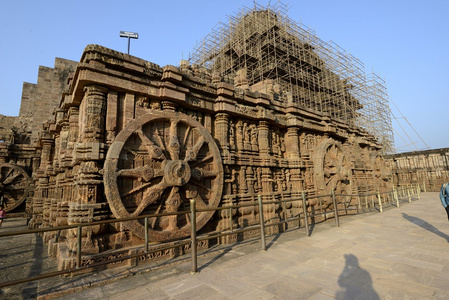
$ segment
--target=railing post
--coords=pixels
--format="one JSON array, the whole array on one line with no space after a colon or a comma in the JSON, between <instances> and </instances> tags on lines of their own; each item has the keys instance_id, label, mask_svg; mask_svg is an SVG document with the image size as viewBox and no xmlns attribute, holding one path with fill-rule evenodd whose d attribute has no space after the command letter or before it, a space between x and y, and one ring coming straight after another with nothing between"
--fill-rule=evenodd
<instances>
[{"instance_id":1,"label":"railing post","mask_svg":"<svg viewBox=\"0 0 449 300\"><path fill-rule=\"evenodd\" d=\"M418 200L420 200L420 195L421 189L419 183L417 186L417 192Z\"/></svg>"},{"instance_id":2,"label":"railing post","mask_svg":"<svg viewBox=\"0 0 449 300\"><path fill-rule=\"evenodd\" d=\"M195 199L190 199L191 223L191 258L192 264L191 269L191 273L196 273L198 272L197 267L197 245L196 230L196 203Z\"/></svg>"},{"instance_id":3,"label":"railing post","mask_svg":"<svg viewBox=\"0 0 449 300\"><path fill-rule=\"evenodd\" d=\"M335 222L337 227L339 227L339 221L338 210L335 194L335 192L333 188L331 192L332 196L332 199L334 207L335 213Z\"/></svg>"},{"instance_id":4,"label":"railing post","mask_svg":"<svg viewBox=\"0 0 449 300\"><path fill-rule=\"evenodd\" d=\"M262 250L265 251L266 251L265 231L264 223L263 208L262 199L261 195L258 195L259 214L261 231L261 238Z\"/></svg>"},{"instance_id":5,"label":"railing post","mask_svg":"<svg viewBox=\"0 0 449 300\"><path fill-rule=\"evenodd\" d=\"M148 253L149 249L149 245L147 244L149 243L148 238L148 217L145 217L144 221L145 233L145 253Z\"/></svg>"},{"instance_id":6,"label":"railing post","mask_svg":"<svg viewBox=\"0 0 449 300\"><path fill-rule=\"evenodd\" d=\"M309 227L308 223L307 208L307 202L306 195L304 191L302 191L303 209L305 225L305 230L306 236L309 236Z\"/></svg>"},{"instance_id":7,"label":"railing post","mask_svg":"<svg viewBox=\"0 0 449 300\"><path fill-rule=\"evenodd\" d=\"M381 200L379 188L377 191L377 196L379 204L379 208L381 213L383 212L383 209Z\"/></svg>"},{"instance_id":8,"label":"railing post","mask_svg":"<svg viewBox=\"0 0 449 300\"><path fill-rule=\"evenodd\" d=\"M407 191L409 203L411 203L411 199L410 190L407 186Z\"/></svg>"},{"instance_id":9,"label":"railing post","mask_svg":"<svg viewBox=\"0 0 449 300\"><path fill-rule=\"evenodd\" d=\"M82 227L80 224L77 228L77 268L80 268L81 266L81 250L82 232Z\"/></svg>"},{"instance_id":10,"label":"railing post","mask_svg":"<svg viewBox=\"0 0 449 300\"><path fill-rule=\"evenodd\" d=\"M398 197L397 191L393 185L393 196L396 201L396 206L399 208L400 207Z\"/></svg>"}]
</instances>

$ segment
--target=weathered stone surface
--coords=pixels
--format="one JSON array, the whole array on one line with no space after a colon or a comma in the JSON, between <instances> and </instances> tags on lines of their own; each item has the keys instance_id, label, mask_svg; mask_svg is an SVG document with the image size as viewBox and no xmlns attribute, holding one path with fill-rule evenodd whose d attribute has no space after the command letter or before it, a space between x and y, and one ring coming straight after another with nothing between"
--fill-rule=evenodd
<instances>
[{"instance_id":1,"label":"weathered stone surface","mask_svg":"<svg viewBox=\"0 0 449 300\"><path fill-rule=\"evenodd\" d=\"M0 144L0 159L7 164L11 158L21 162L35 182L30 195L31 228L65 225L142 215L188 211L191 200L195 200L199 209L256 203L258 195L262 195L264 201L298 198L303 190L309 196L327 195L332 192L349 195L391 190L392 174L382 154L382 145L363 128L355 126L356 111L351 111L349 120L310 108L297 101L274 80L268 79L258 82L248 78L248 69L239 69L230 77L214 73L202 66L182 61L180 67L162 66L97 45L87 45L79 63L57 59L54 69L41 68L37 85L25 85L20 117L33 119L32 126L24 126L22 131L28 146L18 151L9 148L17 146L16 133L7 130L3 133L6 147ZM82 233L83 263L102 260L101 253L114 249L110 257L119 257L126 254L130 247L141 245L145 237L143 220L84 227ZM260 211L256 206L220 211L200 212L196 220L197 229L205 232L234 229L258 223ZM148 218L151 243L189 236L191 216L180 214ZM331 197L310 200L305 207L297 201L282 205L269 204L263 208L267 223L275 223L287 216L297 216L307 210L313 212L319 209L333 210ZM49 253L58 257L60 268L73 267L75 262L77 231L65 229L57 238L54 233L44 234L44 241L49 244ZM218 240L222 244L258 235L260 230L256 229ZM303 100L315 103L321 99L309 93L318 92L311 89ZM357 109L362 107L353 96L347 95ZM349 197L347 205L356 205L356 197ZM270 234L282 230L277 226L267 229ZM311 47L304 45L306 53L315 55ZM51 89L45 101L43 91ZM33 112L32 106L40 106ZM29 150L35 150L31 156Z\"/></svg>"},{"instance_id":2,"label":"weathered stone surface","mask_svg":"<svg viewBox=\"0 0 449 300\"><path fill-rule=\"evenodd\" d=\"M288 199L305 190L309 196L328 194L332 191L345 194L374 192L380 188L388 188L391 184L390 173L379 169L383 162L380 144L362 129L348 126L342 122L292 104L275 103L257 87L247 86L243 71L239 73L235 87L212 76L207 70L184 64L179 68L172 66L161 68L151 63L95 45L89 45L85 51L53 120L45 124L40 136L41 153L40 164L36 171L35 211L31 222L33 226L53 226L101 220L111 216L119 218L151 213L175 212L189 210L189 199L195 199L199 208L212 208L232 204L255 203L258 194L273 195L266 199ZM142 221L130 221L121 225L88 227L83 234L84 254L97 254L103 251L138 244L144 239L144 226ZM226 230L258 223L258 208L248 207L230 212L225 211L212 219L213 212L203 212L198 215L197 228L208 230ZM161 241L189 235L190 217L179 215L148 219L151 241ZM279 221L281 214L296 215L302 211L302 203L285 206L267 205L264 212L269 223ZM68 231L60 236L53 252L57 249L75 253L75 231ZM259 234L259 230L247 231L240 237L228 237L220 242L229 242ZM65 255L59 259L71 260L59 266L70 266L74 262ZM308 210L313 211L318 202L310 201ZM54 239L51 235L46 237L46 242ZM324 207L332 208L330 202Z\"/></svg>"},{"instance_id":3,"label":"weathered stone surface","mask_svg":"<svg viewBox=\"0 0 449 300\"><path fill-rule=\"evenodd\" d=\"M392 169L393 179L394 185L403 186L414 185L419 184L424 191L439 191L442 184L449 181L449 148L441 148L443 149L438 149L422 151L418 151L389 155L387 157L388 161Z\"/></svg>"}]
</instances>

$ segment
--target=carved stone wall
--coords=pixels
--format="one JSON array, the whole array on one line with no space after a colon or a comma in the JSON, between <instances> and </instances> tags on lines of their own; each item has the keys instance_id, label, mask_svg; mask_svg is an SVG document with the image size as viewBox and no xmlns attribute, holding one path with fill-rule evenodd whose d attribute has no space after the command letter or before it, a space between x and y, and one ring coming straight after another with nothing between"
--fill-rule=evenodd
<instances>
[{"instance_id":1,"label":"carved stone wall","mask_svg":"<svg viewBox=\"0 0 449 300\"><path fill-rule=\"evenodd\" d=\"M398 186L406 186L414 184L419 184L424 191L439 191L442 184L449 181L449 148L431 150L410 152L391 155L387 156L387 161L391 164L394 184Z\"/></svg>"},{"instance_id":2,"label":"carved stone wall","mask_svg":"<svg viewBox=\"0 0 449 300\"><path fill-rule=\"evenodd\" d=\"M212 208L234 204L255 203L259 194L266 200L296 198L303 190L309 195L322 195L332 193L367 193L391 188L391 174L381 152L380 144L364 130L334 119L323 113L302 109L291 102L278 100L273 89L249 86L242 71L234 81L212 75L207 70L183 61L180 67L166 66L162 68L153 63L96 45L88 45L85 50L67 89L60 95L60 102L51 121L47 122L39 134L38 147L40 151L39 165L34 170L35 186L31 227L45 227L154 213L174 212L188 210L189 200L195 199L199 208ZM124 249L143 243L143 221L131 221L120 224L88 227L83 230L83 255L88 259L99 260L98 255L107 250ZM246 207L238 210L225 210L220 213L204 212L198 215L197 228L205 232L246 226L258 222L258 207ZM187 236L191 227L189 216L177 215L149 219L150 239L155 242ZM57 236L50 233L43 236L52 254L58 256L60 268L73 267L76 248L76 231L66 230ZM283 208L278 205L265 206L265 220L273 223L280 220L282 210L292 217L302 211L302 204L294 202ZM256 230L219 240L226 243L258 234ZM311 201L309 210L317 209L319 203ZM283 228L270 227L271 232L277 232ZM330 206L330 198L325 201Z\"/></svg>"}]
</instances>

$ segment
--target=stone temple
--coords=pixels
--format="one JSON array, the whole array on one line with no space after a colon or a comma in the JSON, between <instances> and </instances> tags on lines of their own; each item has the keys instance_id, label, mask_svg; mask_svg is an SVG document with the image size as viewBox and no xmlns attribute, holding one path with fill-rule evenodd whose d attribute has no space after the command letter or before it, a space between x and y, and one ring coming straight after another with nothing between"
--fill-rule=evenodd
<instances>
[{"instance_id":1,"label":"stone temple","mask_svg":"<svg viewBox=\"0 0 449 300\"><path fill-rule=\"evenodd\" d=\"M376 75L365 75L361 62L334 44L321 41L310 29L289 19L282 4L244 9L227 24L217 28L195 48L189 60L182 60L179 66L160 66L148 61L97 45L87 45L78 63L57 58L54 69L41 67L37 84L24 84L20 117L2 117L0 152L0 188L8 211L22 207L30 217L29 228L39 228L189 210L189 199L195 199L199 208L215 208L236 204L255 203L259 194L266 200L282 200L300 196L303 190L310 196L334 193L352 195L392 190L394 158L385 160L384 155L393 152L393 141L385 85ZM83 230L82 243L83 264L138 252L145 238L143 221L90 226ZM254 206L232 210L199 212L196 222L199 232L213 232L257 224L259 211ZM149 240L155 243L187 237L190 231L190 217L182 215L149 218ZM75 266L77 230L63 230L59 233L45 233L43 238L62 269ZM293 216L302 212L302 205L292 202L286 206L268 205L264 214L268 222L278 222L282 213ZM215 243L228 243L258 235L258 231L247 231L243 235L216 239ZM308 210L318 209L318 201L310 201ZM271 227L272 233L283 228ZM164 252L160 256L176 255ZM54 112L49 120L49 110Z\"/></svg>"}]
</instances>

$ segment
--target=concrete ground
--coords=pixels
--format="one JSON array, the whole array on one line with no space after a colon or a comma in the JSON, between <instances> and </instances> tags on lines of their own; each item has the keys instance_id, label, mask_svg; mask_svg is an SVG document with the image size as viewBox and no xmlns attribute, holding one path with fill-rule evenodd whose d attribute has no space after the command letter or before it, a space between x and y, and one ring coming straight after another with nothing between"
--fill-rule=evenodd
<instances>
[{"instance_id":1,"label":"concrete ground","mask_svg":"<svg viewBox=\"0 0 449 300\"><path fill-rule=\"evenodd\" d=\"M305 237L303 228L267 238L268 247L267 251L260 250L260 240L217 250L198 258L199 273L190 274L190 259L181 258L168 267L159 269L147 265L117 270L107 270L99 273L68 278L58 278L40 281L34 285L28 283L28 288L37 292L38 298L45 299L124 299L282 299L449 299L449 221L436 193L421 193L421 200L401 204L401 208L391 207L382 213L371 213L340 218L340 228L332 222L315 226L311 237ZM19 291L16 287L3 288L1 296L6 299L25 298L30 295ZM49 268L51 259L44 257L41 269ZM36 260L43 251L34 251ZM64 296L64 291L71 293Z\"/></svg>"}]
</instances>

